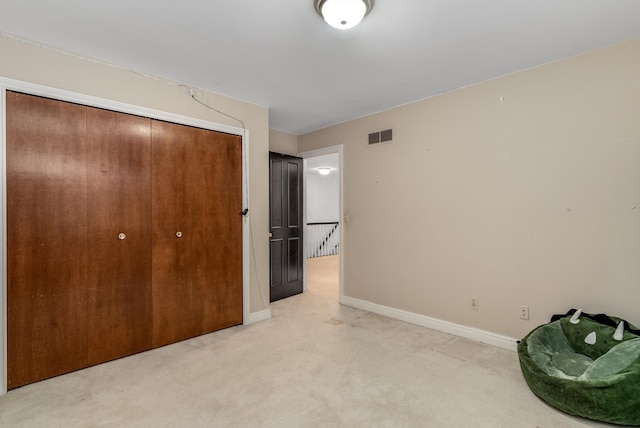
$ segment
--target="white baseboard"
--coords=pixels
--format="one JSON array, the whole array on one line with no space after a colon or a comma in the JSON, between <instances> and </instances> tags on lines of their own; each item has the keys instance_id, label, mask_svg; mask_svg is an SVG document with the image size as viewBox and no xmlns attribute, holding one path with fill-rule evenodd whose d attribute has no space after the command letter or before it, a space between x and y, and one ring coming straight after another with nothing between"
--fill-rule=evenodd
<instances>
[{"instance_id":1,"label":"white baseboard","mask_svg":"<svg viewBox=\"0 0 640 428\"><path fill-rule=\"evenodd\" d=\"M483 343L507 350L515 352L517 347L517 339L470 327L461 325L438 319L366 301L345 296L341 297L341 304L392 318L438 331L458 336L478 342Z\"/></svg>"},{"instance_id":2,"label":"white baseboard","mask_svg":"<svg viewBox=\"0 0 640 428\"><path fill-rule=\"evenodd\" d=\"M244 323L244 325L248 325L253 324L267 320L271 319L272 317L271 310L272 309L268 308L266 309L261 311L250 313L249 314L248 318Z\"/></svg>"}]
</instances>

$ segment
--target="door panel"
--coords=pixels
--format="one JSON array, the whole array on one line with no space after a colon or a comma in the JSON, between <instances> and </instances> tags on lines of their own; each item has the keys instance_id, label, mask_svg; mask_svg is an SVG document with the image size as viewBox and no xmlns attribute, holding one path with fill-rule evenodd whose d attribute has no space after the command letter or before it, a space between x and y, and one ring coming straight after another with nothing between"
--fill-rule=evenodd
<instances>
[{"instance_id":1,"label":"door panel","mask_svg":"<svg viewBox=\"0 0 640 428\"><path fill-rule=\"evenodd\" d=\"M152 121L152 176L153 256L152 261L153 299L153 344L157 347L242 322L242 248L241 225L242 198L241 141L238 137L181 125Z\"/></svg>"},{"instance_id":2,"label":"door panel","mask_svg":"<svg viewBox=\"0 0 640 428\"><path fill-rule=\"evenodd\" d=\"M289 238L287 241L288 255L287 274L287 278L289 283L298 281L302 279L301 275L301 271L300 267L302 263L300 257L302 253L301 243L299 238Z\"/></svg>"},{"instance_id":3,"label":"door panel","mask_svg":"<svg viewBox=\"0 0 640 428\"><path fill-rule=\"evenodd\" d=\"M151 345L151 207L150 199L151 181L150 122L146 118L89 107L87 111L88 119L87 139L88 155L88 241L89 268L88 272L89 326L88 360L91 365L149 349Z\"/></svg>"},{"instance_id":4,"label":"door panel","mask_svg":"<svg viewBox=\"0 0 640 428\"><path fill-rule=\"evenodd\" d=\"M284 213L286 213L287 225L290 231L289 236L294 236L298 237L302 235L298 233L293 228L300 228L302 221L302 208L301 204L302 196L302 160L298 161L294 159L286 159L286 181L287 185L285 189L287 197L282 208Z\"/></svg>"},{"instance_id":5,"label":"door panel","mask_svg":"<svg viewBox=\"0 0 640 428\"><path fill-rule=\"evenodd\" d=\"M22 94L7 92L7 293L8 297L7 326L8 333L7 354L8 389L84 367L87 363L87 269L86 237L87 221L86 149L82 143L86 129L86 110L83 106Z\"/></svg>"},{"instance_id":6,"label":"door panel","mask_svg":"<svg viewBox=\"0 0 640 428\"><path fill-rule=\"evenodd\" d=\"M270 287L277 287L283 285L283 281L284 273L282 267L283 266L284 252L285 247L282 239L270 239Z\"/></svg>"},{"instance_id":7,"label":"door panel","mask_svg":"<svg viewBox=\"0 0 640 428\"><path fill-rule=\"evenodd\" d=\"M202 229L203 238L207 241L207 258L201 262L207 267L203 279L204 298L203 305L202 334L243 323L242 305L242 141L242 137L199 129L202 138L199 143L203 158L208 160L204 163L204 184L202 197L205 202Z\"/></svg>"},{"instance_id":8,"label":"door panel","mask_svg":"<svg viewBox=\"0 0 640 428\"><path fill-rule=\"evenodd\" d=\"M280 154L270 153L270 225L271 233L279 233L279 230L283 228L283 204L283 168L284 164Z\"/></svg>"},{"instance_id":9,"label":"door panel","mask_svg":"<svg viewBox=\"0 0 640 428\"><path fill-rule=\"evenodd\" d=\"M153 345L160 346L197 335L201 332L202 306L202 273L199 269L199 258L203 252L199 218L202 216L202 202L199 197L199 185L202 181L202 169L193 167L198 162L194 131L185 127L186 135L178 131L178 125L153 121L152 126L152 231Z\"/></svg>"},{"instance_id":10,"label":"door panel","mask_svg":"<svg viewBox=\"0 0 640 428\"><path fill-rule=\"evenodd\" d=\"M303 269L302 240L303 236L302 219L302 194L303 160L296 157L274 153L270 153L270 224L271 240L270 267L271 271L270 298L271 302L301 293L303 289Z\"/></svg>"}]
</instances>

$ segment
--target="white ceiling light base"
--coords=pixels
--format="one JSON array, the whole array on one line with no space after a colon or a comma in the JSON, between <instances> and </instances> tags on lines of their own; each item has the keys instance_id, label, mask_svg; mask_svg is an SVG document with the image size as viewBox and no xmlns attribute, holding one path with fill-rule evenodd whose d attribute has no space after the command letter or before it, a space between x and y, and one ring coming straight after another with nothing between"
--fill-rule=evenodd
<instances>
[{"instance_id":1,"label":"white ceiling light base","mask_svg":"<svg viewBox=\"0 0 640 428\"><path fill-rule=\"evenodd\" d=\"M373 0L314 0L316 10L330 26L339 29L347 29L352 28L360 23L364 16L368 14L373 5Z\"/></svg>"}]
</instances>

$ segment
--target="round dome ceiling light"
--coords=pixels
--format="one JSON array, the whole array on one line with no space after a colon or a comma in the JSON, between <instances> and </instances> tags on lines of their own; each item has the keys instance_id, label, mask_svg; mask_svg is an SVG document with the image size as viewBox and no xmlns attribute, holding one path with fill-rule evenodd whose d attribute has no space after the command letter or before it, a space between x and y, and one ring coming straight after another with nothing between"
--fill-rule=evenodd
<instances>
[{"instance_id":1,"label":"round dome ceiling light","mask_svg":"<svg viewBox=\"0 0 640 428\"><path fill-rule=\"evenodd\" d=\"M373 5L373 0L314 0L316 10L330 26L341 30L352 28L359 24L363 18L369 13Z\"/></svg>"}]
</instances>

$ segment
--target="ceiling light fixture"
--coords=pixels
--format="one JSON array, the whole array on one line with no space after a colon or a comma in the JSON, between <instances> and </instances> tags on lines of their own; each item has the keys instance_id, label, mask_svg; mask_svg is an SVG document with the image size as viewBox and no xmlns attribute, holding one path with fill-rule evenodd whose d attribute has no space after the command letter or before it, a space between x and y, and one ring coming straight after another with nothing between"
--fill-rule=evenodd
<instances>
[{"instance_id":1,"label":"ceiling light fixture","mask_svg":"<svg viewBox=\"0 0 640 428\"><path fill-rule=\"evenodd\" d=\"M332 168L328 167L319 167L317 169L320 174L325 176L330 174Z\"/></svg>"},{"instance_id":2,"label":"ceiling light fixture","mask_svg":"<svg viewBox=\"0 0 640 428\"><path fill-rule=\"evenodd\" d=\"M360 23L364 16L369 13L373 6L373 0L314 0L316 10L330 26L339 29L347 29L352 28Z\"/></svg>"}]
</instances>

